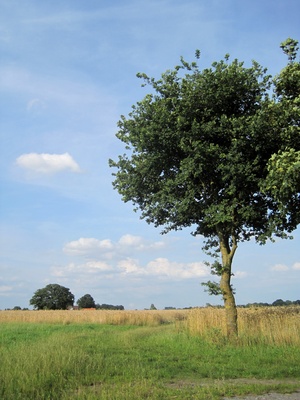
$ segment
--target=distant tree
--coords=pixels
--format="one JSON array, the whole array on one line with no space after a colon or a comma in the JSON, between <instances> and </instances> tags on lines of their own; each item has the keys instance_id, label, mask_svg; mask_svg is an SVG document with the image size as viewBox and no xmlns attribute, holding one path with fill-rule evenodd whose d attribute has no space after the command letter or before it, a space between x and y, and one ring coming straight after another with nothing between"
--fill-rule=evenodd
<instances>
[{"instance_id":1,"label":"distant tree","mask_svg":"<svg viewBox=\"0 0 300 400\"><path fill-rule=\"evenodd\" d=\"M278 299L272 303L272 306L283 306L285 305L285 301L282 300L282 299Z\"/></svg>"},{"instance_id":2,"label":"distant tree","mask_svg":"<svg viewBox=\"0 0 300 400\"><path fill-rule=\"evenodd\" d=\"M125 202L131 201L147 222L163 228L163 233L192 226L192 234L205 237L205 251L218 259L211 266L212 273L221 281L206 283L209 293L222 295L226 311L227 336L236 336L238 332L236 303L233 288L231 284L233 259L239 244L252 238L261 244L276 236L284 238L297 227L299 220L300 199L298 194L299 184L298 166L300 149L299 120L299 63L295 62L297 47L293 41L289 40L281 46L289 58L289 65L274 81L264 68L254 61L249 69L236 59L230 62L227 54L224 59L201 71L197 61L190 63L181 58L181 64L163 74L158 80L143 74L137 74L151 87L151 92L133 106L128 118L121 116L117 137L124 143L126 151L115 161L110 159L109 166L117 168L113 184ZM286 167L292 157L294 167L289 171L288 194L293 194L291 201L285 193L272 191L273 179L282 185L281 175L272 174L272 155L282 157L283 151ZM196 51L196 60L200 58L200 52ZM274 96L269 95L273 84ZM292 73L292 82L288 79Z\"/></svg>"},{"instance_id":3,"label":"distant tree","mask_svg":"<svg viewBox=\"0 0 300 400\"><path fill-rule=\"evenodd\" d=\"M85 294L85 295L78 299L77 304L79 308L94 308L96 307L95 302L93 298L90 294Z\"/></svg>"},{"instance_id":4,"label":"distant tree","mask_svg":"<svg viewBox=\"0 0 300 400\"><path fill-rule=\"evenodd\" d=\"M30 305L33 305L34 308L40 310L44 309L47 310L52 310L67 309L68 306L73 306L74 302L74 296L69 289L65 287L58 284L49 284L45 287L37 290L34 294L30 301Z\"/></svg>"},{"instance_id":5,"label":"distant tree","mask_svg":"<svg viewBox=\"0 0 300 400\"><path fill-rule=\"evenodd\" d=\"M269 307L270 305L269 303L265 303L259 302L260 303L254 302L256 303L249 303L244 306L241 307Z\"/></svg>"},{"instance_id":6,"label":"distant tree","mask_svg":"<svg viewBox=\"0 0 300 400\"><path fill-rule=\"evenodd\" d=\"M23 309L19 306L16 306L12 309L15 310L21 310Z\"/></svg>"},{"instance_id":7,"label":"distant tree","mask_svg":"<svg viewBox=\"0 0 300 400\"><path fill-rule=\"evenodd\" d=\"M157 309L154 304L151 304L150 309L151 310L157 310Z\"/></svg>"}]
</instances>

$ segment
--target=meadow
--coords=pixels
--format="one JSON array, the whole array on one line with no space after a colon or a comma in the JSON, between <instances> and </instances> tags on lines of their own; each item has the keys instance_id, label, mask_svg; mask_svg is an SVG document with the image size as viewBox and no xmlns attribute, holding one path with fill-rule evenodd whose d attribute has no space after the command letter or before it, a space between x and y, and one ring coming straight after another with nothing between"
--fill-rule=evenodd
<instances>
[{"instance_id":1,"label":"meadow","mask_svg":"<svg viewBox=\"0 0 300 400\"><path fill-rule=\"evenodd\" d=\"M1 400L86 399L120 400L131 399L185 399L214 400L251 393L259 394L272 391L283 392L300 390L300 307L267 307L254 309L239 309L239 338L231 342L226 339L224 308L203 308L187 310L137 311L0 311L0 396Z\"/></svg>"}]
</instances>

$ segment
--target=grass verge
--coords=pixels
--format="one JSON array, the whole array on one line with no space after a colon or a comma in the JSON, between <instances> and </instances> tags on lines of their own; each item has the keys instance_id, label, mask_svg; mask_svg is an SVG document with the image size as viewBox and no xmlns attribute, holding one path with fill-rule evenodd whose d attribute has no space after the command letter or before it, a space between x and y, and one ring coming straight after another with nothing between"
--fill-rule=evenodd
<instances>
[{"instance_id":1,"label":"grass verge","mask_svg":"<svg viewBox=\"0 0 300 400\"><path fill-rule=\"evenodd\" d=\"M174 323L154 326L108 325L89 323L50 324L46 323L11 323L7 322L0 325L0 398L4 400L61 399L116 399L195 399L216 400L226 396L253 393L259 394L269 391L290 391L300 388L300 346L286 343L281 345L267 344L263 342L231 344L226 342L221 335L215 335L214 340L206 340L202 337L192 335Z\"/></svg>"}]
</instances>

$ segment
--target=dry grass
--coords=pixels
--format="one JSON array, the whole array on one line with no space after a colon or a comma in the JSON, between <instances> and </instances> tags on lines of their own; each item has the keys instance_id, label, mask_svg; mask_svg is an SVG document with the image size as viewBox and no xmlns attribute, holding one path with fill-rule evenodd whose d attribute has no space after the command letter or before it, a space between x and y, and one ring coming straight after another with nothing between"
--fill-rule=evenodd
<instances>
[{"instance_id":1,"label":"dry grass","mask_svg":"<svg viewBox=\"0 0 300 400\"><path fill-rule=\"evenodd\" d=\"M63 324L78 323L97 323L102 324L125 325L152 326L157 326L163 324L172 323L186 319L188 311L186 310L142 310L129 311L121 310L58 310L54 311L50 310L44 311L22 311L20 310L16 311L11 310L7 311L0 311L0 322L23 322L46 323L59 323Z\"/></svg>"},{"instance_id":2,"label":"dry grass","mask_svg":"<svg viewBox=\"0 0 300 400\"><path fill-rule=\"evenodd\" d=\"M204 336L208 339L214 341L222 340L226 335L225 310L222 308L209 307L187 310L137 310L133 311L105 310L40 311L0 311L0 322L13 322L56 323L62 324L81 323L92 323L122 325L155 326L170 323L176 323L178 327L192 335L197 335ZM300 345L300 306L283 307L238 308L239 338L244 343L250 343L261 342L278 345L291 344Z\"/></svg>"},{"instance_id":3,"label":"dry grass","mask_svg":"<svg viewBox=\"0 0 300 400\"><path fill-rule=\"evenodd\" d=\"M255 339L262 338L269 343L280 344L295 344L300 345L300 306L292 306L288 307L275 307L257 308L243 309L239 310L239 324L240 334Z\"/></svg>"},{"instance_id":4,"label":"dry grass","mask_svg":"<svg viewBox=\"0 0 300 400\"><path fill-rule=\"evenodd\" d=\"M290 306L288 307L278 307L238 308L238 318L239 336L242 341L250 343L257 342L264 342L278 345L291 344L300 345L300 306ZM225 310L222 308L212 308L201 308L191 310L185 323L189 332L193 335L201 335L209 337L213 340L226 336L226 331Z\"/></svg>"}]
</instances>

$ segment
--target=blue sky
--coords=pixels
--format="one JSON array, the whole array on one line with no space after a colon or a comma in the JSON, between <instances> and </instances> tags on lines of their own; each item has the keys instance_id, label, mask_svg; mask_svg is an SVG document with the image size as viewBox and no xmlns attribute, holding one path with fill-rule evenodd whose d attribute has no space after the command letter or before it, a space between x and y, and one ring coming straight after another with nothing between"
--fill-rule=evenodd
<instances>
[{"instance_id":1,"label":"blue sky","mask_svg":"<svg viewBox=\"0 0 300 400\"><path fill-rule=\"evenodd\" d=\"M201 50L200 65L204 68L227 53L250 65L253 58L275 75L287 62L278 45L288 37L300 40L300 4L298 0L184 0L42 0L0 0L0 64L1 204L0 310L16 306L27 307L34 291L50 283L58 283L69 288L76 299L89 292L98 303L121 304L127 309L144 309L154 303L157 308L198 306L221 303L221 299L209 296L200 284L210 279L209 272L203 263L207 258L202 251L203 238L191 236L189 229L162 235L159 230L141 220L130 204L124 204L112 185L112 171L108 166L108 159L117 157L125 149L115 136L120 115L128 113L133 105L148 93L136 76L139 71L155 77L178 64L180 56L192 61L196 48ZM257 301L272 302L278 298L295 300L300 298L300 257L299 246L300 232L298 228L292 240L259 246L252 242L240 244L234 262L236 297L238 305Z\"/></svg>"}]
</instances>

